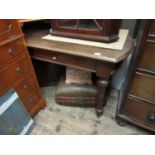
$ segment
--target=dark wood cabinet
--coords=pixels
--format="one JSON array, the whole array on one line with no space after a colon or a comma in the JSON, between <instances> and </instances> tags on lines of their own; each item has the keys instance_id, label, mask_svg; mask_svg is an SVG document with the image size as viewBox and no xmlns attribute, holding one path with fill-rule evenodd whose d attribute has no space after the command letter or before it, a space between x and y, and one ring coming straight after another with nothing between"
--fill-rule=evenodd
<instances>
[{"instance_id":1,"label":"dark wood cabinet","mask_svg":"<svg viewBox=\"0 0 155 155\"><path fill-rule=\"evenodd\" d=\"M122 88L122 92L120 96L120 102L117 114L118 121L119 123L123 120L125 120L133 123L139 126L152 131L155 131L155 20L142 20L139 32L139 35L137 39L137 47L136 52L133 56L130 63L129 72L126 81L125 80L126 85Z\"/></svg>"},{"instance_id":2,"label":"dark wood cabinet","mask_svg":"<svg viewBox=\"0 0 155 155\"><path fill-rule=\"evenodd\" d=\"M110 42L115 41L118 39L118 35L121 22L121 20L115 19L52 19L51 22L51 28L52 26L51 33L52 35L68 37L75 38L90 40L105 42Z\"/></svg>"},{"instance_id":3,"label":"dark wood cabinet","mask_svg":"<svg viewBox=\"0 0 155 155\"><path fill-rule=\"evenodd\" d=\"M27 50L23 36L24 36L17 21L18 20L9 20L5 19L7 20L0 20L0 96L1 96L5 93L12 88L16 90L20 98L30 114L31 115L33 115L38 112L39 109L45 106L45 102L41 94L39 87L32 65L30 57Z\"/></svg>"}]
</instances>

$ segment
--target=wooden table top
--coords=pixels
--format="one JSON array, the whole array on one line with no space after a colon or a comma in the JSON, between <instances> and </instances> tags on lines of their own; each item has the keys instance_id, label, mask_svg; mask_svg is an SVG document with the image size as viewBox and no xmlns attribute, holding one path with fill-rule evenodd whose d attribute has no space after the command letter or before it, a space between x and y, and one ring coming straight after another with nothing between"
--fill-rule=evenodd
<instances>
[{"instance_id":1,"label":"wooden table top","mask_svg":"<svg viewBox=\"0 0 155 155\"><path fill-rule=\"evenodd\" d=\"M84 45L77 44L71 43L54 41L50 40L42 39L45 35L48 35L49 31L50 30L32 30L34 31L30 31L25 34L26 43L28 47L42 49L56 52L68 54L76 56L80 56L90 58L97 60L100 60L108 62L117 63L121 61L127 57L132 51L133 53L134 43L134 42L131 36L129 34L122 50L115 50L102 48ZM94 53L101 53L101 55L94 55Z\"/></svg>"}]
</instances>

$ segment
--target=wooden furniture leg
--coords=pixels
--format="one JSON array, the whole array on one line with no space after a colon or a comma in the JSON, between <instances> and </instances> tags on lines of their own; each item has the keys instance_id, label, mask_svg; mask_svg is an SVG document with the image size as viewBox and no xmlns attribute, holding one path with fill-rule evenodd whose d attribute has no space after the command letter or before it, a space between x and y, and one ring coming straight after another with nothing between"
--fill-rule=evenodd
<instances>
[{"instance_id":1,"label":"wooden furniture leg","mask_svg":"<svg viewBox=\"0 0 155 155\"><path fill-rule=\"evenodd\" d=\"M109 81L104 79L98 79L97 83L98 87L98 92L97 101L98 99L97 103L98 101L96 108L96 113L97 117L100 117L103 113L103 107L106 103L106 93L107 87L109 83Z\"/></svg>"}]
</instances>

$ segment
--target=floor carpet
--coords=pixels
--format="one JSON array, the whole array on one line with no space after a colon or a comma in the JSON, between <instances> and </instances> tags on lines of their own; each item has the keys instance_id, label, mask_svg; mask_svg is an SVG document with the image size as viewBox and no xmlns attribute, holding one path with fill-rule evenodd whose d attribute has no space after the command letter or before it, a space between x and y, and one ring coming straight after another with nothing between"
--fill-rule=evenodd
<instances>
[{"instance_id":1,"label":"floor carpet","mask_svg":"<svg viewBox=\"0 0 155 155\"><path fill-rule=\"evenodd\" d=\"M41 89L43 96L44 96L47 103L47 106L36 115L34 119L34 123L30 134L33 135L146 135L150 134L150 133L138 127L131 124L127 124L127 125L123 127L118 125L116 121L115 120L115 116L117 104L117 98L114 96L109 96L108 99L107 104L105 107L104 111L104 115L99 118L96 117L94 108L83 108L64 106L59 105L55 103L55 99L54 99L56 87L54 86L50 86L52 87L45 87Z\"/></svg>"}]
</instances>

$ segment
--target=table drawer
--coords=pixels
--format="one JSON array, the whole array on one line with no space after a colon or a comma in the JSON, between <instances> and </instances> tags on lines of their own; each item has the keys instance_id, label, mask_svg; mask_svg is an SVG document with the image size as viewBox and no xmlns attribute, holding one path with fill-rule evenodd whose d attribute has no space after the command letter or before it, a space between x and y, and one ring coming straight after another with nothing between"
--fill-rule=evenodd
<instances>
[{"instance_id":1,"label":"table drawer","mask_svg":"<svg viewBox=\"0 0 155 155\"><path fill-rule=\"evenodd\" d=\"M32 91L28 93L30 94L24 97L21 97L21 99L23 102L28 111L30 111L33 107L34 106L39 103L40 99L41 101L41 96L39 91L36 89L32 90L30 90Z\"/></svg>"},{"instance_id":2,"label":"table drawer","mask_svg":"<svg viewBox=\"0 0 155 155\"><path fill-rule=\"evenodd\" d=\"M0 46L0 69L1 69L3 65L4 65L10 61L12 61L18 56L27 50L26 49L24 46L23 42L23 38L16 40L6 44L2 46Z\"/></svg>"},{"instance_id":3,"label":"table drawer","mask_svg":"<svg viewBox=\"0 0 155 155\"><path fill-rule=\"evenodd\" d=\"M144 74L138 73L138 71L135 75L134 80L132 84L131 89L129 92L129 94L137 97L148 101L149 102L151 102L155 104L155 77Z\"/></svg>"},{"instance_id":4,"label":"table drawer","mask_svg":"<svg viewBox=\"0 0 155 155\"><path fill-rule=\"evenodd\" d=\"M20 34L21 33L17 22L15 21L17 20L11 19L0 19L0 41L4 41L4 40L12 38L10 37L15 37L15 36Z\"/></svg>"},{"instance_id":5,"label":"table drawer","mask_svg":"<svg viewBox=\"0 0 155 155\"><path fill-rule=\"evenodd\" d=\"M55 52L54 51L50 51L37 49L33 49L32 51L30 50L31 57L36 59L45 61L50 62L52 62L56 64L60 64L62 65L75 67L83 69L83 68L88 70L89 71L95 71L96 67L96 63L95 61L88 58L81 57L67 54Z\"/></svg>"},{"instance_id":6,"label":"table drawer","mask_svg":"<svg viewBox=\"0 0 155 155\"><path fill-rule=\"evenodd\" d=\"M20 97L23 98L28 95L31 91L33 89L37 87L36 81L35 80L32 74L29 76L29 77L18 85L16 86L16 90Z\"/></svg>"},{"instance_id":7,"label":"table drawer","mask_svg":"<svg viewBox=\"0 0 155 155\"><path fill-rule=\"evenodd\" d=\"M132 98L133 97L128 97L127 100L126 104L124 106L123 111L123 115L125 115L131 119L132 120L147 126L150 127L155 128L155 105L153 104L149 104L151 103L144 102L140 100Z\"/></svg>"},{"instance_id":8,"label":"table drawer","mask_svg":"<svg viewBox=\"0 0 155 155\"><path fill-rule=\"evenodd\" d=\"M11 64L6 68L0 71L0 92L7 88L8 86L13 84L19 80L21 80L30 72L31 68L29 60L27 56L25 56L23 57L15 63L13 64Z\"/></svg>"},{"instance_id":9,"label":"table drawer","mask_svg":"<svg viewBox=\"0 0 155 155\"><path fill-rule=\"evenodd\" d=\"M139 63L138 68L144 70L150 71L155 73L155 59L154 61L155 55L155 43L149 42L147 42L142 52L141 57L139 61Z\"/></svg>"}]
</instances>

